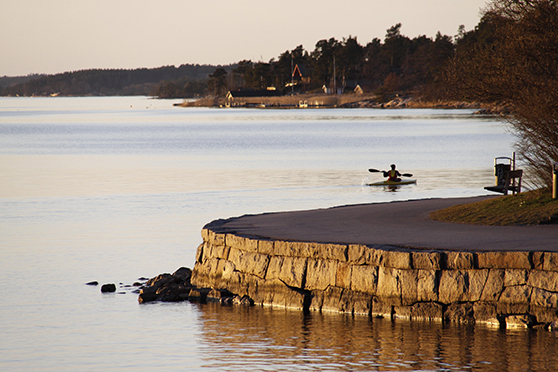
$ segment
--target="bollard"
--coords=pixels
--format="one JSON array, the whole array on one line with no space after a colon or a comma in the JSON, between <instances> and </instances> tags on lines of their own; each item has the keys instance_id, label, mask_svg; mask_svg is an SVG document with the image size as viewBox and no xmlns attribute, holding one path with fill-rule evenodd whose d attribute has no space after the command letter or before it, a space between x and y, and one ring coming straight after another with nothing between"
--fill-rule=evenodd
<instances>
[{"instance_id":1,"label":"bollard","mask_svg":"<svg viewBox=\"0 0 558 372\"><path fill-rule=\"evenodd\" d=\"M552 194L552 198L554 199L558 198L558 163L555 163L553 166L553 177Z\"/></svg>"}]
</instances>

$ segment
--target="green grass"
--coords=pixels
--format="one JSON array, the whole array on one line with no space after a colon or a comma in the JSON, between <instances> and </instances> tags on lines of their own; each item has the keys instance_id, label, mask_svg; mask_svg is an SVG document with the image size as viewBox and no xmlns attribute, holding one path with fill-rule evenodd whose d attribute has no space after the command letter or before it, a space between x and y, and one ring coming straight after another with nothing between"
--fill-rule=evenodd
<instances>
[{"instance_id":1,"label":"green grass","mask_svg":"<svg viewBox=\"0 0 558 372\"><path fill-rule=\"evenodd\" d=\"M480 225L497 225L501 226L510 225L534 225L544 223L548 223L552 220L555 224L558 217L558 199L552 199L552 194L550 189L546 188L513 195L499 197L492 199L469 204L458 205L430 213L430 218L439 221Z\"/></svg>"}]
</instances>

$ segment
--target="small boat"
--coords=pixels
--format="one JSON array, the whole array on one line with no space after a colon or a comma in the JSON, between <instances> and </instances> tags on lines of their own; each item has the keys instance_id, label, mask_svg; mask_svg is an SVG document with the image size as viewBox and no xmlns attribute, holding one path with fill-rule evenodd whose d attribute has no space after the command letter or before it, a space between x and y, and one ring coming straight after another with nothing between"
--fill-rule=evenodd
<instances>
[{"instance_id":1,"label":"small boat","mask_svg":"<svg viewBox=\"0 0 558 372\"><path fill-rule=\"evenodd\" d=\"M416 179L403 179L400 181L386 181L388 180L383 181L366 184L368 186L394 186L405 185L414 184L417 182Z\"/></svg>"}]
</instances>

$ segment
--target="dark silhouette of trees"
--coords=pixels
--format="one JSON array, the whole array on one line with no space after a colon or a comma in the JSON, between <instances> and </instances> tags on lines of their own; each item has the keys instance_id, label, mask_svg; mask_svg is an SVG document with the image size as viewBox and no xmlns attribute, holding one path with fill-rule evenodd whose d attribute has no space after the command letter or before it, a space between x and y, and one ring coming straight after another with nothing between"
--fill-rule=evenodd
<instances>
[{"instance_id":1,"label":"dark silhouette of trees","mask_svg":"<svg viewBox=\"0 0 558 372\"><path fill-rule=\"evenodd\" d=\"M51 75L44 75L19 84L7 87L4 91L4 95L18 95L22 96L59 94L66 95L147 95L158 89L159 84L172 81L176 84L185 84L178 80L187 78L193 81L198 80L205 80L216 67L205 65L182 65L178 67L167 66L151 69L143 68L131 70L117 69L100 69L84 70Z\"/></svg>"},{"instance_id":2,"label":"dark silhouette of trees","mask_svg":"<svg viewBox=\"0 0 558 372\"><path fill-rule=\"evenodd\" d=\"M215 96L224 96L226 92L228 87L227 82L227 71L223 67L219 67L209 76L208 85L209 91Z\"/></svg>"},{"instance_id":3,"label":"dark silhouette of trees","mask_svg":"<svg viewBox=\"0 0 558 372\"><path fill-rule=\"evenodd\" d=\"M551 0L494 0L486 9L481 21L475 30L469 34L465 34L458 42L457 52L447 72L449 86L454 87L454 97L485 102L499 102L511 108L509 120L518 139L517 144L519 156L530 167L536 186L551 185L551 164L558 162L558 2Z\"/></svg>"}]
</instances>

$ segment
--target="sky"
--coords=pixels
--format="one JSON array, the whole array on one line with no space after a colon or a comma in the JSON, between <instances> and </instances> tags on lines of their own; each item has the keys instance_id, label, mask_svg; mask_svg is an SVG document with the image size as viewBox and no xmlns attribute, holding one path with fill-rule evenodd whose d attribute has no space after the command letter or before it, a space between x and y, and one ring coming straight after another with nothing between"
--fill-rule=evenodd
<instances>
[{"instance_id":1,"label":"sky","mask_svg":"<svg viewBox=\"0 0 558 372\"><path fill-rule=\"evenodd\" d=\"M451 36L456 35L459 26L464 25L466 30L472 30L478 23L481 12L488 0L296 0L47 0L0 0L0 76L18 76L39 73L52 74L94 68L117 68L128 69L187 64L230 64L242 60L267 61L301 45L309 52L313 51L317 42L322 39L356 37L360 45L365 45L374 38L384 39L387 29L398 23L402 23L401 34L412 38L422 35L434 38L437 32Z\"/></svg>"}]
</instances>

